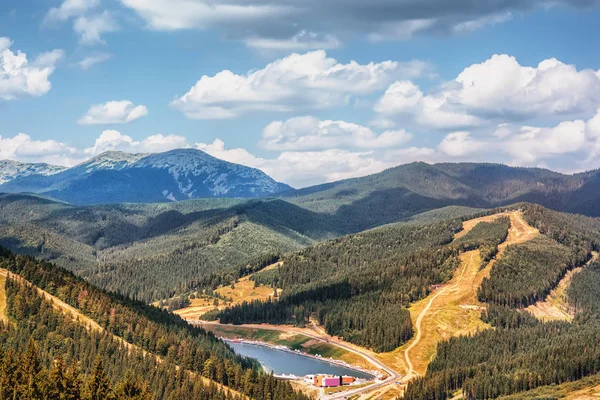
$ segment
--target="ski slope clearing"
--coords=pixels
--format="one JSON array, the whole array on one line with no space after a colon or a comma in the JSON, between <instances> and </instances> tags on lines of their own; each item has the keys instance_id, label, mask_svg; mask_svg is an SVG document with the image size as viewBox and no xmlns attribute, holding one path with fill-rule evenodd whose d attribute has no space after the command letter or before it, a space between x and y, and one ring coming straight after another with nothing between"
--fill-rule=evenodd
<instances>
[{"instance_id":1,"label":"ski slope clearing","mask_svg":"<svg viewBox=\"0 0 600 400\"><path fill-rule=\"evenodd\" d=\"M379 395L385 394L384 398L401 395L405 384L412 379L425 373L428 365L435 355L438 342L454 336L473 334L479 330L490 328L480 319L481 311L486 306L477 300L477 291L484 277L488 276L496 260L492 260L484 269L480 269L481 260L479 250L461 253L459 267L450 281L438 287L426 298L414 304L409 308L415 331L414 337L408 343L392 352L377 355L378 359L398 371L402 371L401 385L390 385L386 391L380 391ZM500 258L507 246L528 241L539 235L539 231L526 223L521 212L514 211L468 220L463 223L463 230L455 236L455 240L465 236L480 222L490 222L504 216L509 216L511 224L506 241L499 245L499 251L495 259Z\"/></svg>"},{"instance_id":2,"label":"ski slope clearing","mask_svg":"<svg viewBox=\"0 0 600 400\"><path fill-rule=\"evenodd\" d=\"M568 303L567 296L567 290L570 286L572 280L574 276L582 271L586 267L577 267L567 273L557 286L543 302L539 302L526 308L526 310L542 321L554 321L559 320L571 322L574 317L574 310L572 310ZM587 264L588 265L593 262L598 260L599 254L596 252L592 252L593 256Z\"/></svg>"}]
</instances>

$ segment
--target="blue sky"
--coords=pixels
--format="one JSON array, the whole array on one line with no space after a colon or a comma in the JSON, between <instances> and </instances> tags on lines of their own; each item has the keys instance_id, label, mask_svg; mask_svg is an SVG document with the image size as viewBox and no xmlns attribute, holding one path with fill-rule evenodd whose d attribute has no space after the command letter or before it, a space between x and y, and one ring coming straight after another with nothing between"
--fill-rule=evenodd
<instances>
[{"instance_id":1,"label":"blue sky","mask_svg":"<svg viewBox=\"0 0 600 400\"><path fill-rule=\"evenodd\" d=\"M260 168L277 179L298 187L372 173L406 162L483 161L542 167L571 172L600 167L600 54L596 49L600 31L600 3L594 0L519 1L415 0L331 0L324 5L315 0L28 0L4 0L0 6L0 111L0 159L73 165L107 150L158 152L180 147L195 147L226 160Z\"/></svg>"}]
</instances>

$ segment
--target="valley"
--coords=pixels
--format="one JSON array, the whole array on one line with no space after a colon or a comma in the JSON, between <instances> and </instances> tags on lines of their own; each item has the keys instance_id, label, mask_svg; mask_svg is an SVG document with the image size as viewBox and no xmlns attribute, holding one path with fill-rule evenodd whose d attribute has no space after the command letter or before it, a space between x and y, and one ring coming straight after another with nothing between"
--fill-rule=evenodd
<instances>
[{"instance_id":1,"label":"valley","mask_svg":"<svg viewBox=\"0 0 600 400\"><path fill-rule=\"evenodd\" d=\"M322 399L334 399L352 396L362 399L375 398L392 399L402 395L407 385L419 376L425 376L429 363L435 358L437 345L453 337L476 335L491 328L490 323L482 320L481 313L488 309L489 305L480 301L478 292L483 279L490 279L490 272L498 261L503 259L505 251L510 247L530 242L541 235L540 231L528 223L525 216L521 211L515 210L466 220L462 224L463 228L454 237L455 242L468 237L471 231L481 223L492 224L504 218L510 218L510 225L505 240L498 244L498 252L491 261L483 264L479 250L470 250L459 253L460 263L453 276L448 282L438 286L426 297L410 306L409 310L415 331L413 338L392 352L377 353L362 346L358 346L326 333L323 328L314 320L305 328L301 328L283 325L245 324L234 326L209 323L203 326L214 326L214 331L226 337L263 338L266 342L283 345L294 348L293 340L287 343L284 338L289 337L297 339L301 333L306 338L317 338L330 344L347 349L352 349L366 360L377 360L379 367L388 374L388 379L365 387L338 391L332 395L321 394ZM565 291L573 274L581 271L579 267L568 271L549 297L549 300L557 290ZM587 265L597 261L597 255L595 251ZM277 335L266 335L263 331L276 330ZM343 359L343 355L339 355L335 358ZM257 332L263 332L257 336Z\"/></svg>"},{"instance_id":2,"label":"valley","mask_svg":"<svg viewBox=\"0 0 600 400\"><path fill-rule=\"evenodd\" d=\"M35 195L13 194L0 195L0 245L63 266L98 287L173 311L179 317L220 337L263 342L342 361L351 366L380 372L385 378L366 385L319 392L320 398L331 400L345 398L422 399L439 390L437 376L446 373L447 357L462 346L479 346L489 335L498 334L512 341L534 328L541 339L549 328L539 322L568 322L571 330L593 331L592 324L579 322L578 314L594 312L589 275L595 274L600 243L600 220L583 216L562 214L533 204L521 203L495 209L470 208L490 206L491 201L463 201L460 185L443 196L419 183L420 175L449 189L464 172L454 166L426 166L415 164L374 176L285 195L278 199L202 199L170 203L75 206ZM174 363L168 352L161 354L111 332L103 321L81 312L78 301L67 301L40 288L41 298L52 301L53 307L94 334L110 336L132 355L141 354L164 366ZM248 392L214 379L212 369L182 367L203 382L244 397ZM473 383L461 377L455 387L443 388L459 399ZM402 191L378 192L380 185L390 181L401 182ZM455 368L461 374L484 373L469 365ZM316 393L312 385L293 383L310 396ZM512 371L501 358L493 362ZM472 343L462 342L472 336Z\"/></svg>"}]
</instances>

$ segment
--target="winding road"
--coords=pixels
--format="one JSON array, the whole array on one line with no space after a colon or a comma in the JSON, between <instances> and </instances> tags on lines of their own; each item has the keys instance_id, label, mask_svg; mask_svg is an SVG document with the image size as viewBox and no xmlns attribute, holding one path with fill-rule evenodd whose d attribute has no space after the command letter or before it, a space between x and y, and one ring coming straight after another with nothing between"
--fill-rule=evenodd
<instances>
[{"instance_id":1,"label":"winding road","mask_svg":"<svg viewBox=\"0 0 600 400\"><path fill-rule=\"evenodd\" d=\"M396 384L405 384L420 375L415 369L411 353L420 343L423 336L422 322L428 316L435 301L442 295L459 288L467 271L473 262L478 250L473 250L469 256L468 261L463 260L460 273L455 281L442 286L436 293L432 294L425 307L419 314L416 320L415 327L416 334L413 340L403 353L404 359L408 369L404 376L372 356L369 351L350 344L330 336L316 326L312 329L301 329L288 326L280 326L264 324L257 324L239 325L244 328L262 329L303 335L312 339L332 344L362 357L379 370L385 371L389 376L384 380L368 386L330 395L323 395L319 398L326 400L337 400L344 399L354 396L367 397L367 393L371 397L376 391L384 392L392 388ZM511 220L511 225L507 239L499 247L498 259L507 246L529 240L536 236L539 232L527 224L522 218L519 211L514 211L507 213L502 213L467 221L469 225L462 231L463 236L478 223L482 221L490 221L507 214ZM222 325L215 322L208 322L196 320L188 320L189 323L196 325Z\"/></svg>"}]
</instances>

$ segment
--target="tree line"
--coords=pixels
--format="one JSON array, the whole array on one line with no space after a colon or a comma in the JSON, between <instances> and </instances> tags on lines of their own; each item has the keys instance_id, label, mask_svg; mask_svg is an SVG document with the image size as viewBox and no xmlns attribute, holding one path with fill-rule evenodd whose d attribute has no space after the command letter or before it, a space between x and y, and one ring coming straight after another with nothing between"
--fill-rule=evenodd
<instances>
[{"instance_id":1,"label":"tree line","mask_svg":"<svg viewBox=\"0 0 600 400\"><path fill-rule=\"evenodd\" d=\"M412 337L413 327L407 307L412 303L426 297L436 284L444 283L452 277L459 264L458 254L462 251L487 247L496 248L506 237L509 225L508 219L501 218L496 221L481 224L459 241L453 242L454 235L463 225L459 219L424 225L410 226L398 224L324 242L282 257L283 266L273 270L258 273L254 275L255 282L283 288L283 294L278 301L244 303L210 315L224 323L240 324L244 323L267 322L278 324L292 323L302 327L312 317L325 327L329 334L342 337L348 341L380 352L394 350Z\"/></svg>"},{"instance_id":2,"label":"tree line","mask_svg":"<svg viewBox=\"0 0 600 400\"><path fill-rule=\"evenodd\" d=\"M230 387L256 399L306 399L304 395L293 390L289 383L277 380L261 372L258 364L251 360L237 356L226 344L202 329L192 327L177 316L133 300L101 290L68 272L51 264L28 257L15 255L0 247L0 268L5 268L61 299L98 323L108 334L95 339L99 343L105 343L104 347L92 344L84 346L85 335L71 335L72 329L67 329L63 336L71 351L80 360L86 360L87 348L93 355L123 357L128 351L116 352L110 349L111 335L115 335L145 351L160 357L165 361L158 366L177 365L181 371L186 370ZM11 313L13 321L27 321L26 315L39 315L38 310L48 309L44 316L39 318L43 323L60 329L74 327L67 323L47 322L52 320L48 315L52 306L46 305L30 293L26 295L15 293L9 287ZM45 325L43 328L21 333L20 337L25 338L40 336L52 342L45 342L44 348L52 348L62 340ZM166 373L159 376L152 376L147 381L160 388L166 388L178 374ZM120 364L115 362L113 357L104 366L130 365L130 360ZM135 370L137 377L141 369L156 369L156 364L152 368L147 365ZM125 369L112 372L115 376L123 377ZM161 394L155 398L167 398ZM194 381L186 386L195 386ZM186 396L173 398L195 398ZM97 335L91 331L88 335Z\"/></svg>"}]
</instances>

